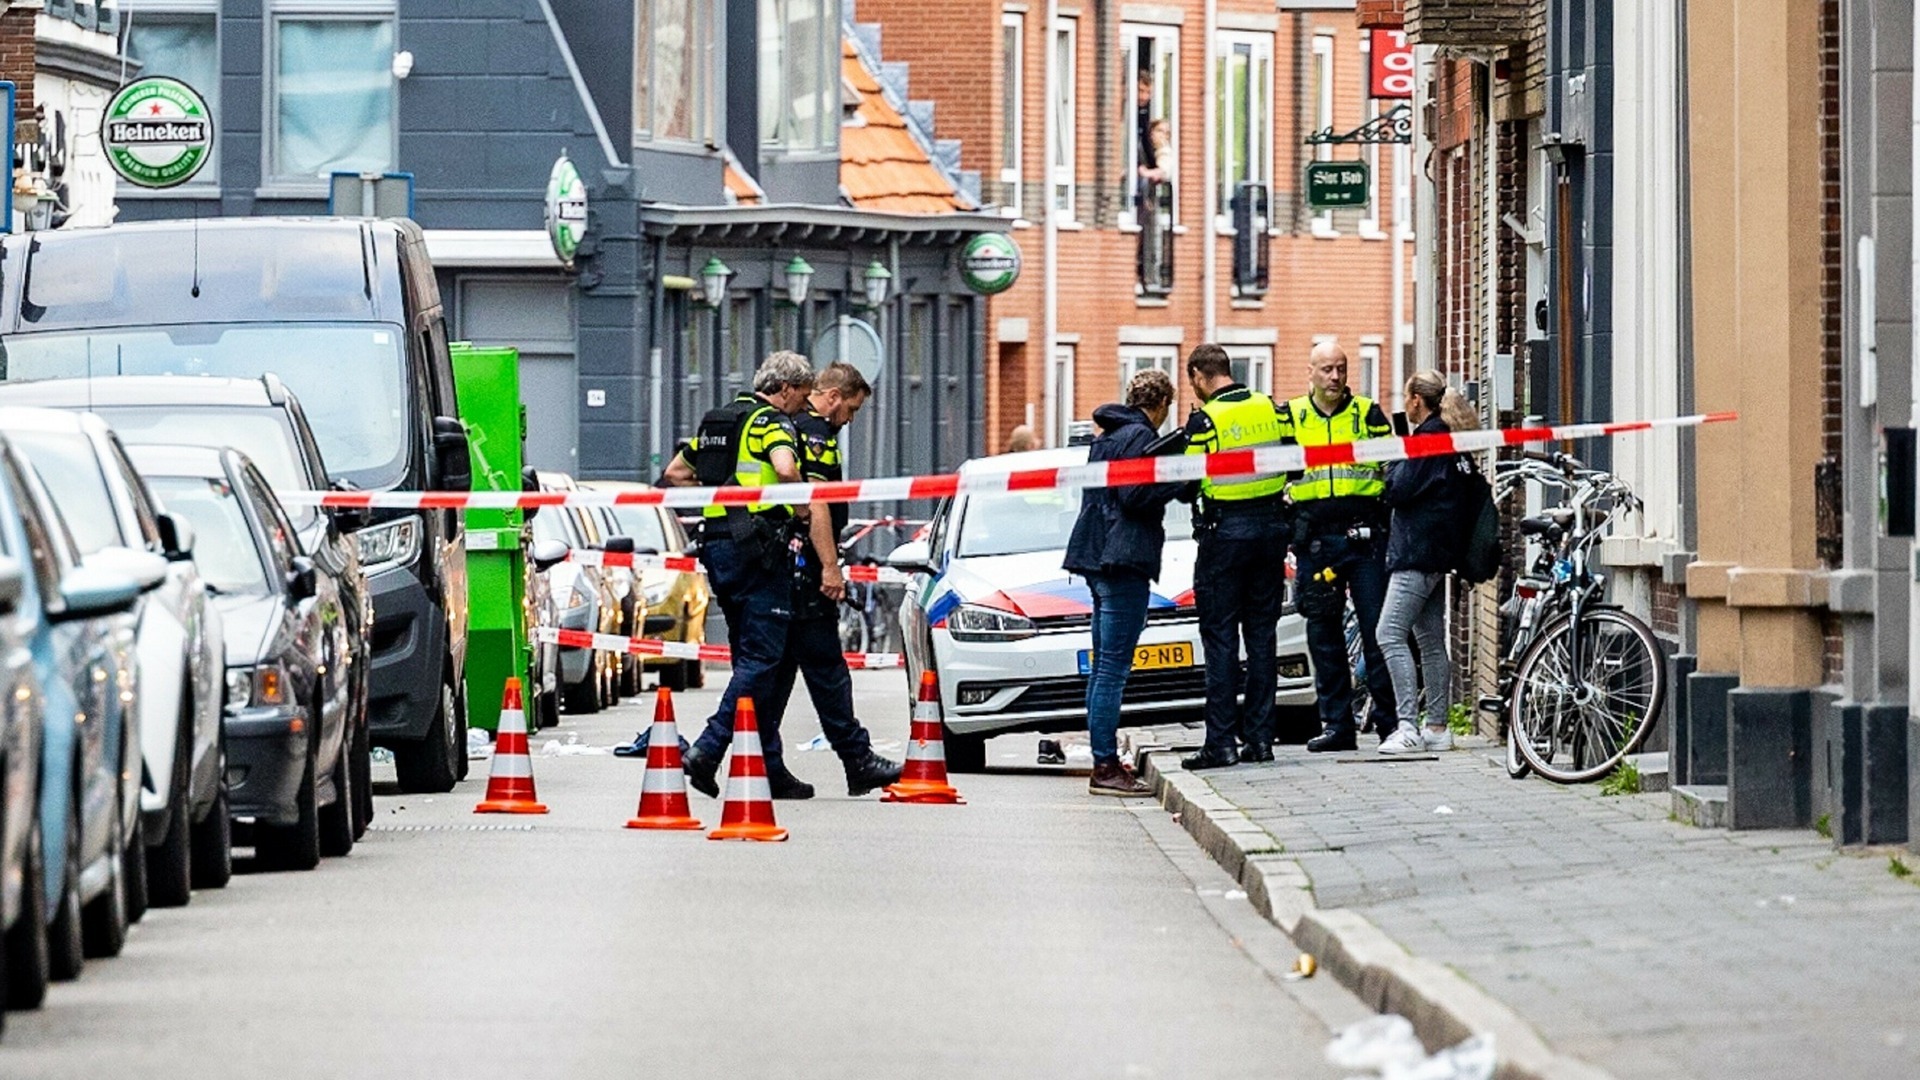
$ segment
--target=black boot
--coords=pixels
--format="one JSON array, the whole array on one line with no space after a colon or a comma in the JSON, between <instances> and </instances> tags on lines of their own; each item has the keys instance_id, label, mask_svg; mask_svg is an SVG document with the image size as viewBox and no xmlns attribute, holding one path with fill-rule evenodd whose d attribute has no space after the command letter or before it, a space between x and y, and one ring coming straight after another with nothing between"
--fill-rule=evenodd
<instances>
[{"instance_id":1,"label":"black boot","mask_svg":"<svg viewBox=\"0 0 1920 1080\"><path fill-rule=\"evenodd\" d=\"M1315 753L1349 751L1357 749L1356 731L1351 727L1336 727L1326 728L1322 734L1310 740L1307 744L1307 750Z\"/></svg>"},{"instance_id":2,"label":"black boot","mask_svg":"<svg viewBox=\"0 0 1920 1080\"><path fill-rule=\"evenodd\" d=\"M771 797L776 800L804 800L814 798L815 790L812 785L801 780L789 771L780 759L767 759L765 763Z\"/></svg>"},{"instance_id":3,"label":"black boot","mask_svg":"<svg viewBox=\"0 0 1920 1080\"><path fill-rule=\"evenodd\" d=\"M849 797L857 797L897 782L902 774L902 765L880 756L868 750L863 757L845 764Z\"/></svg>"},{"instance_id":4,"label":"black boot","mask_svg":"<svg viewBox=\"0 0 1920 1080\"><path fill-rule=\"evenodd\" d=\"M1205 748L1181 759L1182 768L1188 771L1196 771L1237 765L1241 760L1237 752L1231 746L1219 749Z\"/></svg>"},{"instance_id":5,"label":"black boot","mask_svg":"<svg viewBox=\"0 0 1920 1080\"><path fill-rule=\"evenodd\" d=\"M718 798L720 790L716 777L720 762L718 758L710 756L694 744L683 755L683 770L691 788L711 798Z\"/></svg>"}]
</instances>

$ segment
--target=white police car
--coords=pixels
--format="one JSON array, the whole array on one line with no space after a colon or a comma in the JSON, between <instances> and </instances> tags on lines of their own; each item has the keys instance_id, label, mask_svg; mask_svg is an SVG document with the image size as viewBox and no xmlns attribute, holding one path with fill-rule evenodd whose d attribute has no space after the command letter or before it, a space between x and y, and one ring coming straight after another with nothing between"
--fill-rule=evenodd
<instances>
[{"instance_id":1,"label":"white police car","mask_svg":"<svg viewBox=\"0 0 1920 1080\"><path fill-rule=\"evenodd\" d=\"M910 694L929 667L938 675L949 767L957 771L976 771L984 766L986 738L1004 733L1084 730L1092 603L1085 579L1062 570L1063 555L1080 506L1079 491L1036 490L956 496L938 508L924 538L895 550L888 561L904 568L917 567L900 610ZM1198 718L1204 706L1205 678L1192 586L1196 553L1189 506L1176 502L1168 506L1162 573L1151 589L1149 613L1123 699L1121 725L1132 726ZM1302 621L1289 604L1278 625L1278 706L1310 708L1315 703ZM963 475L1079 465L1087 460L1084 446L974 459L961 467ZM1283 572L1284 557L1277 537L1273 572Z\"/></svg>"}]
</instances>

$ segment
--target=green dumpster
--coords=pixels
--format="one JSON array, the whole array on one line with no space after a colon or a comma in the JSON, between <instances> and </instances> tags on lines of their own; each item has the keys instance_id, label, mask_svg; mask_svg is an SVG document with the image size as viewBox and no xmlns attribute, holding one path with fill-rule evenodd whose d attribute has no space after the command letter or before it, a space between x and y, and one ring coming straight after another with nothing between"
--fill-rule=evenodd
<instances>
[{"instance_id":1,"label":"green dumpster","mask_svg":"<svg viewBox=\"0 0 1920 1080\"><path fill-rule=\"evenodd\" d=\"M534 690L529 679L531 654L525 606L525 520L522 510L472 509L465 511L467 563L469 582L469 628L466 673L469 725L496 732L506 679L516 675L522 682L524 707L533 726ZM517 349L480 347L456 342L450 349L461 419L468 432L473 468L472 491L521 491L525 423L518 381Z\"/></svg>"}]
</instances>

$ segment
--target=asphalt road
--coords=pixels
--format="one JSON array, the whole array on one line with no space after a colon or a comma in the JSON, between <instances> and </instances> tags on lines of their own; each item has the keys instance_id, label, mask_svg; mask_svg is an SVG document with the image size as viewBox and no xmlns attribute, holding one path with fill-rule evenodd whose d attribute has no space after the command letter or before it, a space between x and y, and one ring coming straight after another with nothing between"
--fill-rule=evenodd
<instances>
[{"instance_id":1,"label":"asphalt road","mask_svg":"<svg viewBox=\"0 0 1920 1080\"><path fill-rule=\"evenodd\" d=\"M401 796L382 784L376 824L353 854L310 873L246 874L180 910L150 912L119 959L91 962L79 982L55 987L42 1012L9 1014L0 1077L627 1077L631 1076L1340 1077L1321 1057L1330 1029L1366 1013L1330 980L1283 981L1294 952L1157 806L1088 797L1081 777L1032 767L1032 740L996 739L993 774L955 778L968 806L902 806L847 799L831 752L791 752L793 769L822 787L820 799L777 805L786 844L709 843L701 833L643 833L620 828L636 807L642 764L606 754L544 755L554 731L535 734L534 771L547 817L474 816L486 765L450 796ZM906 734L907 704L899 671L856 673L862 714L895 757ZM625 741L650 718L651 696L592 718L566 717L556 734L598 748ZM715 695L709 690L679 697L681 726L690 736ZM798 746L818 730L800 699L787 738ZM694 813L713 826L720 805L694 794Z\"/></svg>"}]
</instances>

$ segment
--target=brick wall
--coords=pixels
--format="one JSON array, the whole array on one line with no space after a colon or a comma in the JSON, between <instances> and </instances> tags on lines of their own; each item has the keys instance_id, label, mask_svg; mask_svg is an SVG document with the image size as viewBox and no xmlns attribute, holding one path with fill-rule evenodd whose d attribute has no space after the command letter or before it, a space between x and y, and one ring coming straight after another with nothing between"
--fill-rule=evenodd
<instances>
[{"instance_id":1,"label":"brick wall","mask_svg":"<svg viewBox=\"0 0 1920 1080\"><path fill-rule=\"evenodd\" d=\"M1679 586L1671 585L1662 580L1654 580L1651 590L1650 623L1655 633L1671 641L1677 640L1680 635L1679 617L1682 592Z\"/></svg>"},{"instance_id":2,"label":"brick wall","mask_svg":"<svg viewBox=\"0 0 1920 1080\"><path fill-rule=\"evenodd\" d=\"M1406 0L1356 0L1356 24L1363 29L1397 29L1404 25Z\"/></svg>"},{"instance_id":3,"label":"brick wall","mask_svg":"<svg viewBox=\"0 0 1920 1080\"><path fill-rule=\"evenodd\" d=\"M1528 14L1533 0L1405 0L1405 25L1410 39L1418 44L1471 46L1502 45L1526 41L1528 37Z\"/></svg>"},{"instance_id":4,"label":"brick wall","mask_svg":"<svg viewBox=\"0 0 1920 1080\"><path fill-rule=\"evenodd\" d=\"M1505 58L1496 63L1495 114L1500 121L1511 121L1543 114L1547 97L1545 92L1547 0L1529 0L1524 41L1509 46Z\"/></svg>"},{"instance_id":5,"label":"brick wall","mask_svg":"<svg viewBox=\"0 0 1920 1080\"><path fill-rule=\"evenodd\" d=\"M23 140L37 138L37 126L32 120L35 111L34 88L36 69L35 25L36 9L10 6L0 13L0 79L10 80L16 85L16 117L21 118L17 137Z\"/></svg>"}]
</instances>

